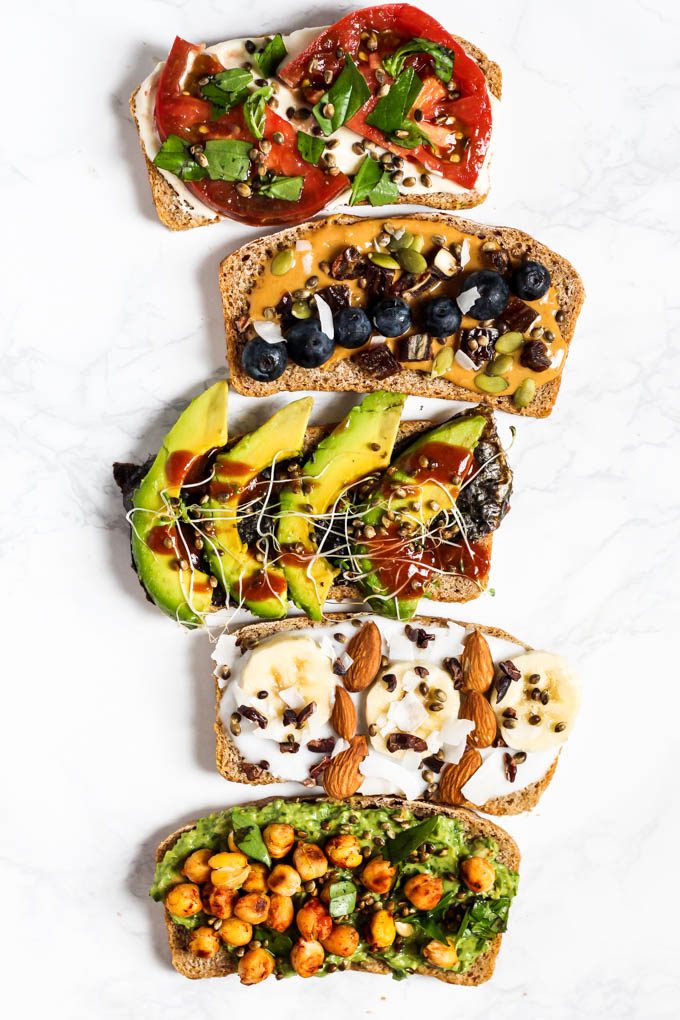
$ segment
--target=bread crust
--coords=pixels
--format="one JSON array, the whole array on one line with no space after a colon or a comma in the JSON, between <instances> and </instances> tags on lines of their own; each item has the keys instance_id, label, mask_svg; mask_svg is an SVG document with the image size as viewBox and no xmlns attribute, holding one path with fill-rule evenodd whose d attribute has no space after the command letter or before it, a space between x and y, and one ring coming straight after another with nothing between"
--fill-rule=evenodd
<instances>
[{"instance_id":1,"label":"bread crust","mask_svg":"<svg viewBox=\"0 0 680 1020\"><path fill-rule=\"evenodd\" d=\"M476 838L494 838L498 845L498 861L518 872L521 860L519 848L510 835L495 823L466 808L458 808L421 801L409 801L399 796L353 796L348 802L360 809L395 806L404 806L411 810L417 818L425 818L437 814L456 819L462 824L466 840ZM173 965L180 974L191 979L229 976L237 971L237 962L230 954L221 953L209 960L196 958L188 949L188 931L174 922L166 909L165 919ZM498 935L487 951L478 958L465 974L450 973L422 964L415 969L417 974L436 978L447 983L463 985L477 985L488 981L492 976L503 935ZM195 827L195 822L178 829L163 840L156 849L155 860L159 863L181 835ZM375 959L352 965L350 969L380 974L390 974L390 968ZM257 801L252 801L242 806L263 805L280 798L273 796ZM327 797L295 798L317 803L329 802Z\"/></svg>"}]
</instances>

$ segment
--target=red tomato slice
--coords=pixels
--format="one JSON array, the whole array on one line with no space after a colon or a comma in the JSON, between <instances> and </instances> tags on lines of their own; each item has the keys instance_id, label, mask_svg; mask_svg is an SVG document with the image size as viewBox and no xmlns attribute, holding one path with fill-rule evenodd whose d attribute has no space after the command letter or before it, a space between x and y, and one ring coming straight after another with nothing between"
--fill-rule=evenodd
<instances>
[{"instance_id":1,"label":"red tomato slice","mask_svg":"<svg viewBox=\"0 0 680 1020\"><path fill-rule=\"evenodd\" d=\"M308 101L315 103L328 86L324 84L324 72L330 68L334 76L341 70L343 59L335 51L349 52L374 93L378 88L375 73L377 67L376 54L363 52L361 33L370 30L379 33L379 57L391 54L404 42L415 37L427 38L454 51L454 79L459 97L451 98L433 73L430 59L418 53L407 58L406 65L414 67L422 81L427 107L421 107L425 119L419 123L424 132L433 119L455 118L446 135L460 133L455 150L450 145L441 150L435 139L445 137L437 132L428 135L434 147L422 145L414 149L406 149L386 139L382 132L366 123L366 118L378 101L374 95L348 122L348 127L404 158L418 161L428 168L467 188L473 188L481 170L491 139L491 107L484 74L451 35L435 19L409 4L388 4L353 12L322 33L308 48L279 71L280 76L290 87L301 87ZM302 86L303 80L310 81L310 86ZM308 68L314 58L313 72Z\"/></svg>"},{"instance_id":2,"label":"red tomato slice","mask_svg":"<svg viewBox=\"0 0 680 1020\"><path fill-rule=\"evenodd\" d=\"M266 107L264 136L273 142L264 166L277 175L305 177L301 197L294 202L260 196L255 191L248 197L238 194L235 182L203 180L196 182L185 182L185 186L199 199L220 214L251 225L289 225L299 223L313 216L349 185L349 179L343 174L331 175L304 161L297 151L297 133L294 126ZM243 107L237 107L218 119L211 120L212 104L198 96L197 80L203 75L212 75L224 69L214 57L202 53L204 47L193 45L177 37L159 81L155 110L156 127L162 142L172 133L192 143L216 139L239 139L258 144L244 122ZM270 138L277 131L284 135L284 143L277 144Z\"/></svg>"}]
</instances>

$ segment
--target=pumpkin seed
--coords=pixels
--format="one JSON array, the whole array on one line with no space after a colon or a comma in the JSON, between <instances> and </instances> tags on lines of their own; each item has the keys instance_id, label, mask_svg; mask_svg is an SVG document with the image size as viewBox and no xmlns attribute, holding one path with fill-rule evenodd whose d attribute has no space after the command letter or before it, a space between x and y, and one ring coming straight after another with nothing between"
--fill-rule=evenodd
<instances>
[{"instance_id":1,"label":"pumpkin seed","mask_svg":"<svg viewBox=\"0 0 680 1020\"><path fill-rule=\"evenodd\" d=\"M499 376L490 376L486 373L482 373L475 377L475 382L478 388L487 393L494 394L500 393L509 387L508 381Z\"/></svg>"},{"instance_id":2,"label":"pumpkin seed","mask_svg":"<svg viewBox=\"0 0 680 1020\"><path fill-rule=\"evenodd\" d=\"M454 359L454 351L452 347L446 346L441 349L434 358L431 371L431 376L436 377L441 375L450 370L453 365Z\"/></svg>"},{"instance_id":3,"label":"pumpkin seed","mask_svg":"<svg viewBox=\"0 0 680 1020\"><path fill-rule=\"evenodd\" d=\"M309 304L305 301L295 301L291 308L291 314L298 319L306 319L311 317L312 313Z\"/></svg>"},{"instance_id":4,"label":"pumpkin seed","mask_svg":"<svg viewBox=\"0 0 680 1020\"><path fill-rule=\"evenodd\" d=\"M410 248L415 240L414 235L408 232L405 232L398 237L394 235L390 238L389 247L390 251L395 252Z\"/></svg>"},{"instance_id":5,"label":"pumpkin seed","mask_svg":"<svg viewBox=\"0 0 680 1020\"><path fill-rule=\"evenodd\" d=\"M536 384L534 380L526 377L518 387L513 396L513 403L516 408L520 409L525 407L531 402L535 395L536 388Z\"/></svg>"},{"instance_id":6,"label":"pumpkin seed","mask_svg":"<svg viewBox=\"0 0 680 1020\"><path fill-rule=\"evenodd\" d=\"M399 263L394 258L387 254L383 253L370 252L368 255L369 260L374 264L382 268L389 269L399 269L400 267Z\"/></svg>"},{"instance_id":7,"label":"pumpkin seed","mask_svg":"<svg viewBox=\"0 0 680 1020\"><path fill-rule=\"evenodd\" d=\"M511 355L507 354L501 354L490 363L487 368L487 374L491 376L503 376L513 367L513 359Z\"/></svg>"},{"instance_id":8,"label":"pumpkin seed","mask_svg":"<svg viewBox=\"0 0 680 1020\"><path fill-rule=\"evenodd\" d=\"M295 255L293 249L287 248L279 252L272 261L271 266L271 272L275 275L283 275L290 271L295 266Z\"/></svg>"},{"instance_id":9,"label":"pumpkin seed","mask_svg":"<svg viewBox=\"0 0 680 1020\"><path fill-rule=\"evenodd\" d=\"M427 262L423 255L418 252L411 247L403 250L398 253L398 260L402 268L408 272L414 274L419 274L424 272L427 268Z\"/></svg>"},{"instance_id":10,"label":"pumpkin seed","mask_svg":"<svg viewBox=\"0 0 680 1020\"><path fill-rule=\"evenodd\" d=\"M523 345L524 339L522 334L518 332L509 332L504 334L496 341L495 350L501 354L510 354L517 350Z\"/></svg>"},{"instance_id":11,"label":"pumpkin seed","mask_svg":"<svg viewBox=\"0 0 680 1020\"><path fill-rule=\"evenodd\" d=\"M423 235L417 234L414 235L412 244L410 246L411 249L417 252L422 252L425 245L425 239Z\"/></svg>"}]
</instances>

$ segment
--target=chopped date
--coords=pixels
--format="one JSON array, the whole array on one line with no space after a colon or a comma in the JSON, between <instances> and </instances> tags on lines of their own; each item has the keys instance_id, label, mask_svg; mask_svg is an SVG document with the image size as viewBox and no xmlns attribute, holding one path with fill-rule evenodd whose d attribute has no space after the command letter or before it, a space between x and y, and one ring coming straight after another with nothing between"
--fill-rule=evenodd
<instances>
[{"instance_id":1,"label":"chopped date","mask_svg":"<svg viewBox=\"0 0 680 1020\"><path fill-rule=\"evenodd\" d=\"M367 264L362 258L359 249L353 246L349 246L340 253L332 262L330 275L337 280L356 279L364 275L364 270Z\"/></svg>"},{"instance_id":2,"label":"chopped date","mask_svg":"<svg viewBox=\"0 0 680 1020\"><path fill-rule=\"evenodd\" d=\"M311 702L302 708L297 715L297 720L296 722L297 728L301 728L309 719L315 711L317 706L315 702Z\"/></svg>"},{"instance_id":3,"label":"chopped date","mask_svg":"<svg viewBox=\"0 0 680 1020\"><path fill-rule=\"evenodd\" d=\"M367 373L378 379L385 379L401 371L401 366L395 358L387 344L379 344L354 356L353 360Z\"/></svg>"},{"instance_id":4,"label":"chopped date","mask_svg":"<svg viewBox=\"0 0 680 1020\"><path fill-rule=\"evenodd\" d=\"M398 359L402 362L406 362L429 361L432 356L432 345L431 338L426 334L415 334L398 339Z\"/></svg>"},{"instance_id":5,"label":"chopped date","mask_svg":"<svg viewBox=\"0 0 680 1020\"><path fill-rule=\"evenodd\" d=\"M289 328L297 321L292 314L293 299L291 293L286 290L275 307L275 310L280 319L281 330L284 332Z\"/></svg>"},{"instance_id":6,"label":"chopped date","mask_svg":"<svg viewBox=\"0 0 680 1020\"><path fill-rule=\"evenodd\" d=\"M267 720L265 716L256 709L251 706L238 706L238 712L244 717L257 724L260 729L265 729L267 725Z\"/></svg>"},{"instance_id":7,"label":"chopped date","mask_svg":"<svg viewBox=\"0 0 680 1020\"><path fill-rule=\"evenodd\" d=\"M421 752L427 749L427 742L413 734L400 732L396 732L389 735L386 742L387 750L391 753L402 750L410 749Z\"/></svg>"},{"instance_id":8,"label":"chopped date","mask_svg":"<svg viewBox=\"0 0 680 1020\"><path fill-rule=\"evenodd\" d=\"M539 317L539 313L516 296L511 296L505 309L502 316L508 331L526 333L530 330Z\"/></svg>"},{"instance_id":9,"label":"chopped date","mask_svg":"<svg viewBox=\"0 0 680 1020\"><path fill-rule=\"evenodd\" d=\"M350 304L350 291L348 286L344 285L331 285L316 291L317 296L323 299L329 306L334 316L343 308Z\"/></svg>"},{"instance_id":10,"label":"chopped date","mask_svg":"<svg viewBox=\"0 0 680 1020\"><path fill-rule=\"evenodd\" d=\"M525 343L521 351L520 358L520 363L525 367L535 372L543 372L551 367L551 359L546 345L540 340L532 340Z\"/></svg>"},{"instance_id":11,"label":"chopped date","mask_svg":"<svg viewBox=\"0 0 680 1020\"><path fill-rule=\"evenodd\" d=\"M331 736L332 737L311 740L307 744L307 748L314 753L328 754L332 751L335 745L335 738Z\"/></svg>"},{"instance_id":12,"label":"chopped date","mask_svg":"<svg viewBox=\"0 0 680 1020\"><path fill-rule=\"evenodd\" d=\"M507 250L500 247L493 249L489 249L485 250L483 245L482 250L482 259L487 267L495 271L501 275L505 275L510 267L510 256Z\"/></svg>"},{"instance_id":13,"label":"chopped date","mask_svg":"<svg viewBox=\"0 0 680 1020\"><path fill-rule=\"evenodd\" d=\"M515 781L517 770L517 765L510 754L506 753L503 757L505 778L511 783Z\"/></svg>"},{"instance_id":14,"label":"chopped date","mask_svg":"<svg viewBox=\"0 0 680 1020\"><path fill-rule=\"evenodd\" d=\"M478 369L486 362L493 360L495 353L495 344L500 335L500 331L492 327L475 327L461 330L460 348L473 362Z\"/></svg>"}]
</instances>

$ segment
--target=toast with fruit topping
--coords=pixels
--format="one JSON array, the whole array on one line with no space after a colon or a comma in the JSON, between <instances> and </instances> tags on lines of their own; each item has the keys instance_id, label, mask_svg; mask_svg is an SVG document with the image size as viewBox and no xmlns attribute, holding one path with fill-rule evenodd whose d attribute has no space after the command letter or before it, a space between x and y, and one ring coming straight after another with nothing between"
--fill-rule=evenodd
<instances>
[{"instance_id":1,"label":"toast with fruit topping","mask_svg":"<svg viewBox=\"0 0 680 1020\"><path fill-rule=\"evenodd\" d=\"M213 654L216 697L217 768L228 781L259 785L289 781L311 790L318 786L335 798L386 792L480 810L493 815L516 814L533 809L554 776L560 753L573 728L581 702L578 678L560 655L535 650L499 628L431 617L416 617L409 624L361 614L330 613L321 624L298 618L245 626L220 638Z\"/></svg>"},{"instance_id":2,"label":"toast with fruit topping","mask_svg":"<svg viewBox=\"0 0 680 1020\"><path fill-rule=\"evenodd\" d=\"M585 293L580 277L566 259L517 229L482 225L439 212L384 219L338 215L310 222L248 243L222 261L219 275L225 321L228 360L234 387L242 394L260 396L283 390L371 391L385 387L408 394L485 403L509 412L545 418L554 406Z\"/></svg>"},{"instance_id":3,"label":"toast with fruit topping","mask_svg":"<svg viewBox=\"0 0 680 1020\"><path fill-rule=\"evenodd\" d=\"M174 832L158 846L151 897L163 903L173 967L191 979L237 975L244 986L271 978L320 976L349 969L403 978L415 973L454 984L478 985L491 978L519 880L520 850L504 829L466 809L414 802L390 796L357 797L343 803L327 799L263 800L219 812Z\"/></svg>"}]
</instances>

